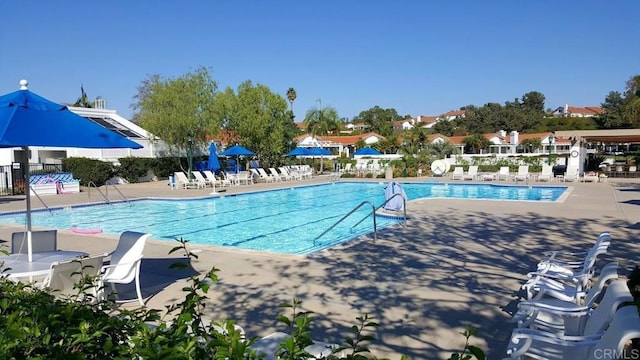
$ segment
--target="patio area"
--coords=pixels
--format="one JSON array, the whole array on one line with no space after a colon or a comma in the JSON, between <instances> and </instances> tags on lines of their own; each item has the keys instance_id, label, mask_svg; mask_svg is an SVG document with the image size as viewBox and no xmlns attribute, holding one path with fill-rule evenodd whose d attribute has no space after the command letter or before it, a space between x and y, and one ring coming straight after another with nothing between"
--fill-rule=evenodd
<instances>
[{"instance_id":1,"label":"patio area","mask_svg":"<svg viewBox=\"0 0 640 360\"><path fill-rule=\"evenodd\" d=\"M409 223L379 231L377 241L368 236L305 257L267 254L250 251L238 251L198 245L189 245L200 256L184 274L167 268L171 262L185 260L178 254L167 254L176 243L158 240L148 240L141 270L141 283L148 307L160 309L182 297L181 289L189 275L215 267L220 269L220 283L211 287L206 310L214 320L235 319L250 336L262 336L281 330L275 320L281 310L277 305L290 302L294 297L303 301L303 308L315 312L312 337L316 340L339 343L349 335L356 316L369 314L380 324L371 347L372 355L397 359L403 354L415 359L446 359L453 352L463 350L465 339L460 333L467 324L480 330L470 343L485 350L489 359L502 357L513 326L509 320L518 300L517 293L528 272L533 270L542 250L569 247L588 248L601 231L611 231L612 243L608 254L598 260L597 266L616 259L624 269L630 270L638 263L640 222L640 180L612 178L607 183L570 183L574 189L563 203L542 203L445 199L412 201L408 206ZM114 250L118 236L98 235L82 235L61 229L58 236L58 247L65 250L77 250L94 254ZM128 197L182 197L207 196L211 189L171 190L165 180L153 183L120 185L119 189ZM101 201L97 192L81 193L45 197L49 207ZM311 180L261 184L226 188L227 194L328 181L328 177L316 177ZM0 197L0 212L24 209L24 197ZM10 234L24 228L8 224L0 224L0 240L9 241ZM407 181L450 181L448 177L442 178L424 177ZM137 306L133 302L123 306Z\"/></svg>"}]
</instances>

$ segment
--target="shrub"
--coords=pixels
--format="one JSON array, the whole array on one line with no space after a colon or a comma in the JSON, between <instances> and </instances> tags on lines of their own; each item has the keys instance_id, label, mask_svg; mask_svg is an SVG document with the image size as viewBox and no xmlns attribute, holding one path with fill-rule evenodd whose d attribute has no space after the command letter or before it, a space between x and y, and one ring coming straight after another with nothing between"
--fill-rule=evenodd
<instances>
[{"instance_id":1,"label":"shrub","mask_svg":"<svg viewBox=\"0 0 640 360\"><path fill-rule=\"evenodd\" d=\"M245 340L234 327L234 321L206 324L202 312L211 282L216 283L218 269L213 268L205 274L190 276L187 286L183 287L184 295L181 302L167 306L167 316L175 315L170 323L161 319L158 310L144 308L116 311L115 304L109 299L100 300L97 305L81 300L83 287L78 286L78 299L57 299L51 294L27 284L11 281L4 276L0 277L0 350L1 358L18 359L31 358L64 359L260 359L250 347L256 341L255 337ZM299 311L302 302L294 298L291 303L280 307L291 311L290 317L283 315L277 317L278 322L284 325L289 337L280 344L277 353L280 359L300 360L310 358L303 348L311 344L310 331L313 320L311 312ZM358 324L351 327L352 335L344 341L344 345L334 350L333 354L346 353L346 359L356 360L375 359L364 355L370 353L367 344L375 338L371 334L379 325L367 315L356 317ZM469 338L476 333L468 328L463 334L467 341L462 353L453 353L449 359L485 359L481 350L469 344ZM179 244L169 252L184 251L188 257L197 259L197 255L188 251L186 247L187 241L179 238ZM179 262L171 266L176 269L189 267L189 263ZM334 354L325 358L329 360L338 359ZM158 322L159 326L148 326L152 322ZM78 284L87 283L84 278Z\"/></svg>"},{"instance_id":2,"label":"shrub","mask_svg":"<svg viewBox=\"0 0 640 360\"><path fill-rule=\"evenodd\" d=\"M116 174L116 169L112 163L105 162L98 160L86 158L78 158L73 157L62 159L62 165L63 171L67 171L72 173L74 178L80 180L80 184L86 186L92 181L97 186L102 186L111 178Z\"/></svg>"}]
</instances>

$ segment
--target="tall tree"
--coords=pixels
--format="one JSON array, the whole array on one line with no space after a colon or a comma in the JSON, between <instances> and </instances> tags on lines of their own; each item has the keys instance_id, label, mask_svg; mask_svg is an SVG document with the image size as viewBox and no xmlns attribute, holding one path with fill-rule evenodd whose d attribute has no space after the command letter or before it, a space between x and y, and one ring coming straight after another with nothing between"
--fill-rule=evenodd
<instances>
[{"instance_id":1,"label":"tall tree","mask_svg":"<svg viewBox=\"0 0 640 360\"><path fill-rule=\"evenodd\" d=\"M384 136L390 136L393 132L393 121L402 119L395 109L384 109L376 106L370 109L360 112L358 116L354 117L353 122L363 122L368 125L370 130Z\"/></svg>"},{"instance_id":2,"label":"tall tree","mask_svg":"<svg viewBox=\"0 0 640 360\"><path fill-rule=\"evenodd\" d=\"M626 84L625 97L625 107L624 114L628 121L631 126L635 128L640 127L640 74L632 77L628 80Z\"/></svg>"},{"instance_id":3,"label":"tall tree","mask_svg":"<svg viewBox=\"0 0 640 360\"><path fill-rule=\"evenodd\" d=\"M268 165L274 166L280 163L282 155L291 142L287 131L288 127L292 122L287 112L287 102L283 97L271 91L267 86L259 84L255 85L250 81L245 81L237 88L237 94L234 98L230 90L225 91L225 96L229 99L225 101L228 128L238 137L239 143L254 152L264 167Z\"/></svg>"},{"instance_id":4,"label":"tall tree","mask_svg":"<svg viewBox=\"0 0 640 360\"><path fill-rule=\"evenodd\" d=\"M625 100L619 92L615 91L611 91L606 97L604 102L601 105L605 112L595 117L599 127L603 129L613 129L628 128L630 124L626 121L625 110Z\"/></svg>"},{"instance_id":5,"label":"tall tree","mask_svg":"<svg viewBox=\"0 0 640 360\"><path fill-rule=\"evenodd\" d=\"M163 140L168 146L171 153L176 156L179 151L186 151L192 145L197 149L205 149L207 136L216 135L220 128L220 123L214 115L214 103L217 85L206 68L201 67L196 70L175 78L162 79L157 73L146 78L138 88L138 93L133 97L137 101L132 106L135 113L134 117L139 119L141 126Z\"/></svg>"},{"instance_id":6,"label":"tall tree","mask_svg":"<svg viewBox=\"0 0 640 360\"><path fill-rule=\"evenodd\" d=\"M315 139L319 135L326 135L331 131L338 130L340 125L339 122L339 117L335 108L331 107L322 107L321 100L318 99L319 107L313 108L307 111L304 121L308 131ZM322 173L323 169L323 157L321 157L320 170Z\"/></svg>"},{"instance_id":7,"label":"tall tree","mask_svg":"<svg viewBox=\"0 0 640 360\"><path fill-rule=\"evenodd\" d=\"M288 102L289 100L290 107L291 119L294 119L295 117L293 110L293 104L297 97L297 94L294 88L292 87L290 87L287 91L286 95Z\"/></svg>"}]
</instances>

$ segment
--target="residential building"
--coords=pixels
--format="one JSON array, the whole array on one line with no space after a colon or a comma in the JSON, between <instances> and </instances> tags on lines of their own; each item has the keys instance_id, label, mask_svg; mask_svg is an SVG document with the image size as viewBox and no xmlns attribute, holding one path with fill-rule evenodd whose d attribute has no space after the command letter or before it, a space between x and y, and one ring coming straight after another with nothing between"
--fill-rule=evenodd
<instances>
[{"instance_id":1,"label":"residential building","mask_svg":"<svg viewBox=\"0 0 640 360\"><path fill-rule=\"evenodd\" d=\"M306 134L295 137L294 139L299 147L320 147L332 151L334 155L345 154L347 157L355 151L355 144L362 140L365 144L370 145L385 139L384 137L374 132L364 133L364 134L344 136L314 136L310 134Z\"/></svg>"},{"instance_id":2,"label":"residential building","mask_svg":"<svg viewBox=\"0 0 640 360\"><path fill-rule=\"evenodd\" d=\"M555 117L592 117L604 113L604 109L600 107L595 106L583 107L576 107L566 104L555 109L552 114Z\"/></svg>"}]
</instances>

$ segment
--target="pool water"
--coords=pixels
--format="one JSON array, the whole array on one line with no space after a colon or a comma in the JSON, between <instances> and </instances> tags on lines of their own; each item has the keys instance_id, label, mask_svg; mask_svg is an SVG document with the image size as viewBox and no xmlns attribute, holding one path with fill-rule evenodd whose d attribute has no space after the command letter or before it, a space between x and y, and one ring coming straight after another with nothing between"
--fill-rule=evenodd
<instances>
[{"instance_id":1,"label":"pool water","mask_svg":"<svg viewBox=\"0 0 640 360\"><path fill-rule=\"evenodd\" d=\"M364 201L368 201L379 207L384 201L384 189L387 183L366 183L342 182L338 183L275 190L245 194L229 195L217 198L166 200L148 199L110 205L80 206L54 210L52 215L46 211L33 211L32 216L32 226L69 230L72 226L82 229L101 229L104 233L117 235L128 230L151 233L153 238L170 240L182 238L192 243L289 254L309 254L373 231L372 207L368 205L363 206L326 234L318 237L346 214ZM409 200L420 198L460 198L547 201L555 201L567 187L500 186L477 184L416 183L402 185ZM377 228L381 229L402 222L401 217L376 216ZM0 222L25 223L24 213L15 213L0 216Z\"/></svg>"}]
</instances>

